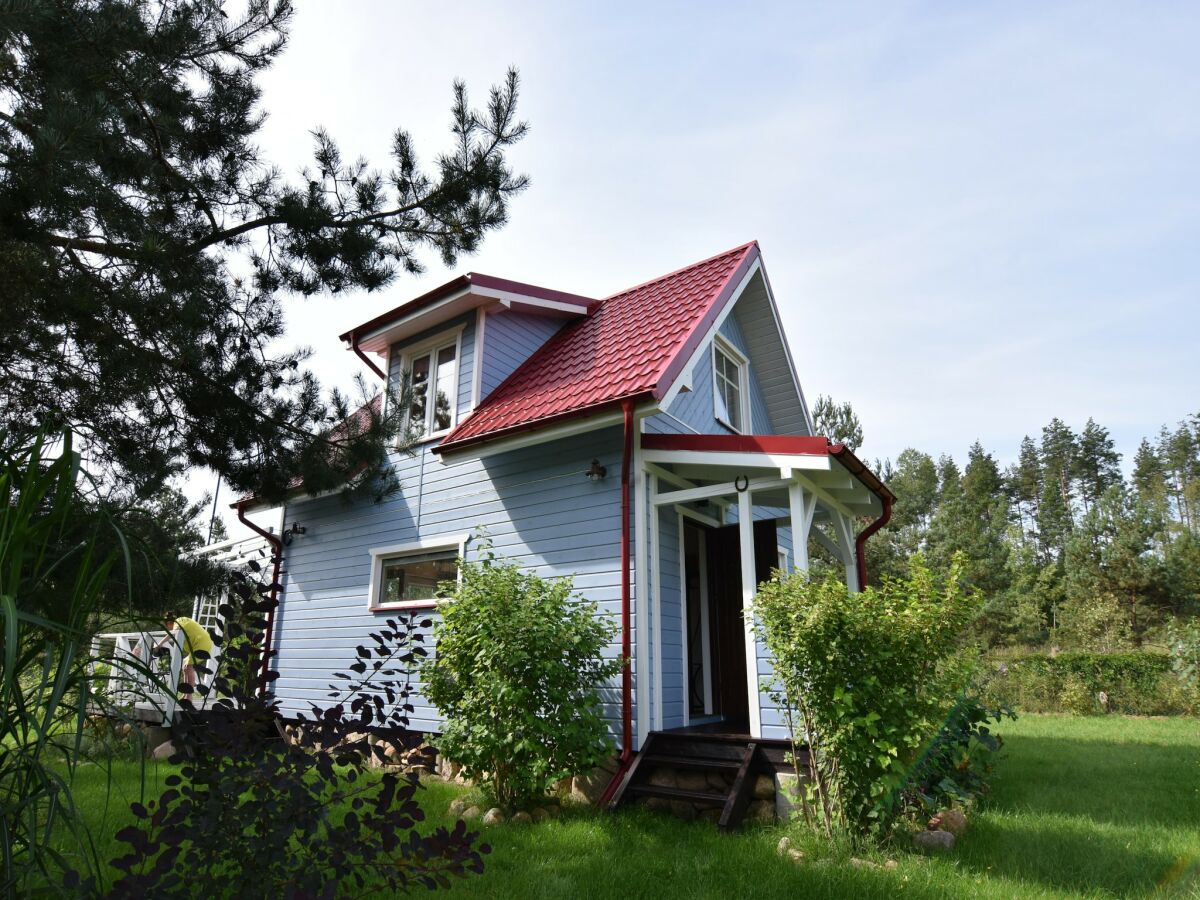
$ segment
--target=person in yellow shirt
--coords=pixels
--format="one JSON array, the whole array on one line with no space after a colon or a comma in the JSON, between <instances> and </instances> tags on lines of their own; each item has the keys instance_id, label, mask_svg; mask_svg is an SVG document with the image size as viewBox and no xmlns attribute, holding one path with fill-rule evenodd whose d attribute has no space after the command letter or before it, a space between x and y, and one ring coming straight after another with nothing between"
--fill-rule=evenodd
<instances>
[{"instance_id":1,"label":"person in yellow shirt","mask_svg":"<svg viewBox=\"0 0 1200 900\"><path fill-rule=\"evenodd\" d=\"M176 633L182 633L183 641L184 665L182 675L184 681L193 687L196 683L196 652L202 652L211 657L214 645L212 640L206 629L196 621L188 617L178 617L168 612L164 619L168 634L154 647L155 651L176 638Z\"/></svg>"}]
</instances>

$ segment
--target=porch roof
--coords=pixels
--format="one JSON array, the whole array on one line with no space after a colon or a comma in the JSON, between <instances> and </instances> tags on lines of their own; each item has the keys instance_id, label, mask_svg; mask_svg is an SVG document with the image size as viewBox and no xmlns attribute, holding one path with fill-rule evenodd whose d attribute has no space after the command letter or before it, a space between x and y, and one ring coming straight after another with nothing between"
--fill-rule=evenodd
<instances>
[{"instance_id":1,"label":"porch roof","mask_svg":"<svg viewBox=\"0 0 1200 900\"><path fill-rule=\"evenodd\" d=\"M651 463L671 465L674 473L697 484L696 492L711 491L713 486L723 481L733 483L748 470L778 470L778 480L787 481L801 473L820 498L847 511L863 515L876 515L896 498L883 482L842 443L833 443L821 436L706 434L643 434L641 440L644 460Z\"/></svg>"}]
</instances>

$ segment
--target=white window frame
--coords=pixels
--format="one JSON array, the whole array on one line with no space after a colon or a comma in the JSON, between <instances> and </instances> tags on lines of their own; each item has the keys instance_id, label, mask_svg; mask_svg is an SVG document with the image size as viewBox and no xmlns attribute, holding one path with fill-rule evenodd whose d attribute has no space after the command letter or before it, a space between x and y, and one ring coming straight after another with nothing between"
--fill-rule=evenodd
<instances>
[{"instance_id":1,"label":"white window frame","mask_svg":"<svg viewBox=\"0 0 1200 900\"><path fill-rule=\"evenodd\" d=\"M440 536L422 539L414 542L384 546L370 549L371 563L371 578L368 590L368 607L371 612L378 612L435 607L446 601L441 598L385 603L381 602L383 569L385 563L407 555L416 556L438 551L456 551L458 555L458 580L461 584L462 562L465 556L465 547L470 534Z\"/></svg>"},{"instance_id":2,"label":"white window frame","mask_svg":"<svg viewBox=\"0 0 1200 900\"><path fill-rule=\"evenodd\" d=\"M726 339L719 334L714 336L712 344L711 364L713 388L713 403L714 417L723 425L735 433L746 434L753 434L749 396L749 368L748 359ZM722 413L722 405L719 384L720 377L717 367L718 353L722 354L737 366L738 375L741 427L736 427Z\"/></svg>"},{"instance_id":3,"label":"white window frame","mask_svg":"<svg viewBox=\"0 0 1200 900\"><path fill-rule=\"evenodd\" d=\"M453 346L455 351L453 383L454 387L450 401L449 427L438 431L431 430L436 406L433 398L426 396L426 430L416 441L420 443L440 438L449 433L457 424L459 384L461 376L462 346L462 334L466 327L464 323L454 329L446 331L415 344L401 349L401 373L403 378L411 379L412 368L415 361L423 357L430 357L428 392L436 389L436 360L438 352ZM404 426L406 430L410 427L409 411L405 412Z\"/></svg>"}]
</instances>

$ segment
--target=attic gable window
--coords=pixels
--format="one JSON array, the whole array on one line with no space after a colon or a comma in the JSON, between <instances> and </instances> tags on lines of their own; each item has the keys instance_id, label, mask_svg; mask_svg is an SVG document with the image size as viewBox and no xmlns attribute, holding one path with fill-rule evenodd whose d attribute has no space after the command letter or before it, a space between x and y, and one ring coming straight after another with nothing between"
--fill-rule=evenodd
<instances>
[{"instance_id":1,"label":"attic gable window","mask_svg":"<svg viewBox=\"0 0 1200 900\"><path fill-rule=\"evenodd\" d=\"M714 394L714 412L717 419L735 432L744 433L749 431L750 414L748 398L749 392L747 360L730 344L718 336L713 341Z\"/></svg>"},{"instance_id":2,"label":"attic gable window","mask_svg":"<svg viewBox=\"0 0 1200 900\"><path fill-rule=\"evenodd\" d=\"M414 436L420 438L433 438L447 433L454 426L458 388L458 367L461 331L449 336L443 335L438 339L404 351L404 371L408 375L411 397L408 413L408 424Z\"/></svg>"}]
</instances>

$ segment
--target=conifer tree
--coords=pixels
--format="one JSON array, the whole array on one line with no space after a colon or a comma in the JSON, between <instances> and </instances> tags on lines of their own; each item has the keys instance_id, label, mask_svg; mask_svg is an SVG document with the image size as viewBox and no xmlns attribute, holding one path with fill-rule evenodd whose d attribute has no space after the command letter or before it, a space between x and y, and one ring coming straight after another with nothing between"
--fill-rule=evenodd
<instances>
[{"instance_id":1,"label":"conifer tree","mask_svg":"<svg viewBox=\"0 0 1200 900\"><path fill-rule=\"evenodd\" d=\"M76 431L95 469L143 495L189 466L208 466L222 474L229 488L275 500L300 476L312 490L324 490L365 469L386 467L386 442L396 427L370 406L336 432L353 407L345 398L324 391L298 351L278 350L284 327L281 295L379 290L400 272L417 273L425 250L449 265L506 222L510 200L527 185L509 166L507 152L527 131L516 115L517 73L493 90L485 110L472 110L463 84L455 84L451 107L452 145L428 167L420 165L410 135L395 131L388 172L344 158L338 144L313 121L313 165L300 179L289 178L263 156L256 142L264 119L259 78L283 52L293 12L290 0L249 0L236 14L213 0L35 0L6 6L0 27L0 260L8 325L0 331L0 417L10 432L35 426Z\"/></svg>"},{"instance_id":2,"label":"conifer tree","mask_svg":"<svg viewBox=\"0 0 1200 900\"><path fill-rule=\"evenodd\" d=\"M1039 456L1041 463L1043 492L1038 513L1038 531L1044 558L1059 558L1074 524L1074 504L1075 494L1073 482L1077 445L1073 431L1056 416L1043 430Z\"/></svg>"},{"instance_id":3,"label":"conifer tree","mask_svg":"<svg viewBox=\"0 0 1200 900\"><path fill-rule=\"evenodd\" d=\"M853 453L862 445L864 436L862 426L849 401L837 405L829 395L819 395L812 411L816 433L824 436L834 443L844 443Z\"/></svg>"},{"instance_id":4,"label":"conifer tree","mask_svg":"<svg viewBox=\"0 0 1200 900\"><path fill-rule=\"evenodd\" d=\"M1079 487L1079 495L1085 514L1107 489L1121 480L1119 465L1121 457L1115 448L1108 430L1089 418L1077 442L1077 454L1074 460L1074 475Z\"/></svg>"}]
</instances>

